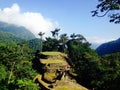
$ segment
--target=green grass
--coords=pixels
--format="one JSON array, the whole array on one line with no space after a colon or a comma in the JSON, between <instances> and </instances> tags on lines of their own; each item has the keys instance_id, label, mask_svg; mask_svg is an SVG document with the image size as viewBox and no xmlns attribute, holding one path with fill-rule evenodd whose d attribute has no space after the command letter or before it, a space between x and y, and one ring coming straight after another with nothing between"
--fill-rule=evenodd
<instances>
[{"instance_id":1,"label":"green grass","mask_svg":"<svg viewBox=\"0 0 120 90\"><path fill-rule=\"evenodd\" d=\"M74 88L68 87L62 86L55 89L56 90L84 90L86 89Z\"/></svg>"},{"instance_id":2,"label":"green grass","mask_svg":"<svg viewBox=\"0 0 120 90\"><path fill-rule=\"evenodd\" d=\"M60 55L62 53L60 52L42 52L42 54L49 55Z\"/></svg>"},{"instance_id":3,"label":"green grass","mask_svg":"<svg viewBox=\"0 0 120 90\"><path fill-rule=\"evenodd\" d=\"M58 60L46 59L41 59L41 61L40 59L41 63L46 64L52 64L55 63L53 64L58 63L65 64L66 66L66 61L62 60Z\"/></svg>"},{"instance_id":4,"label":"green grass","mask_svg":"<svg viewBox=\"0 0 120 90\"><path fill-rule=\"evenodd\" d=\"M58 63L66 65L67 63L64 59L64 58L58 55L63 54L60 52L42 52L42 54L47 55L48 55L48 59L42 59L41 60L40 59L41 63L46 64L54 64L52 63L57 64Z\"/></svg>"}]
</instances>

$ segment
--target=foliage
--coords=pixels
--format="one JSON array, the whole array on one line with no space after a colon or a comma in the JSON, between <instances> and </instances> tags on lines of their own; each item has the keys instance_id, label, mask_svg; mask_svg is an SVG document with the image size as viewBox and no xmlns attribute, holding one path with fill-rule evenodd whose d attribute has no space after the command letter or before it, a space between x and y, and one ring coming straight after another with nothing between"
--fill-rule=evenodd
<instances>
[{"instance_id":1,"label":"foliage","mask_svg":"<svg viewBox=\"0 0 120 90\"><path fill-rule=\"evenodd\" d=\"M33 39L36 37L32 34L34 33L32 33L28 30L25 28L21 26L17 26L15 25L2 22L0 22L0 31L8 32L14 34L16 37L27 40Z\"/></svg>"},{"instance_id":2,"label":"foliage","mask_svg":"<svg viewBox=\"0 0 120 90\"><path fill-rule=\"evenodd\" d=\"M78 59L78 58L81 59L78 57L85 55L84 54L84 53L89 51L90 50L90 46L89 48L90 44L85 40L87 39L82 38L84 39L75 38L77 39L73 38L67 42L68 52L68 54L72 61L73 59L74 61L74 65L76 63L77 65ZM81 57L81 58L82 58L83 57Z\"/></svg>"},{"instance_id":3,"label":"foliage","mask_svg":"<svg viewBox=\"0 0 120 90\"><path fill-rule=\"evenodd\" d=\"M49 37L45 39L47 40L43 42L43 51L58 51L59 41L58 40L54 38Z\"/></svg>"},{"instance_id":4,"label":"foliage","mask_svg":"<svg viewBox=\"0 0 120 90\"><path fill-rule=\"evenodd\" d=\"M31 90L31 89L31 88L36 88L34 87L38 88L38 86L36 86L36 84L32 81L33 77L37 74L32 68L32 64L30 60L33 58L32 52L28 47L26 43L18 44L14 43L8 44L0 43L0 72L1 70L0 77L1 75L0 80L0 84L4 86L1 86L0 89L4 90L8 90L9 88L9 90L22 89L22 90L27 88L27 90ZM24 83L22 83L22 87L20 83L16 83L19 81L23 81L26 82ZM29 85L24 86L25 84L25 83L28 83ZM30 86L34 85L33 86L33 87ZM33 90L34 90L36 89L32 89Z\"/></svg>"},{"instance_id":5,"label":"foliage","mask_svg":"<svg viewBox=\"0 0 120 90\"><path fill-rule=\"evenodd\" d=\"M70 58L71 59L73 64L73 69L74 67L75 71L78 75L78 77L77 77L79 81L77 82L80 82L84 85L88 87L89 87L93 86L91 85L92 81L93 80L97 78L96 75L97 77L96 73L98 69L99 61L97 58L97 54L90 48L90 44L86 41L83 41L86 39L82 38L84 39L72 38L74 39L69 40L67 44L68 48L68 54Z\"/></svg>"},{"instance_id":6,"label":"foliage","mask_svg":"<svg viewBox=\"0 0 120 90\"><path fill-rule=\"evenodd\" d=\"M92 11L93 15L91 16L103 17L108 14L110 18L110 22L119 23L120 23L120 12L119 14L120 6L120 0L98 0L99 2L100 3L96 6L96 10ZM100 15L101 12L103 15ZM112 12L113 11L115 12ZM109 14L109 12L110 12L110 13Z\"/></svg>"},{"instance_id":7,"label":"foliage","mask_svg":"<svg viewBox=\"0 0 120 90\"><path fill-rule=\"evenodd\" d=\"M60 36L60 40L59 40L61 44L60 46L59 44L59 51L63 52L67 51L65 50L66 48L66 44L69 39L68 38L67 34L61 34Z\"/></svg>"},{"instance_id":8,"label":"foliage","mask_svg":"<svg viewBox=\"0 0 120 90\"><path fill-rule=\"evenodd\" d=\"M114 90L112 89L119 90L120 88L120 53L109 54L101 57L97 55L95 51L90 48L90 45L88 41L82 35L73 33L70 37L72 38L70 40L67 35L68 34L64 34L60 35L60 38L58 38L58 33L59 29L54 29L57 31L52 32L54 38L48 37L46 37L46 40L43 40L43 51L60 51L68 54L69 58L69 62L73 69L73 73L78 76L75 76L77 81L85 86L90 89L99 90ZM0 86L1 84L0 90L38 90L39 86L31 80L37 75L37 74L35 70L33 70L33 68L38 70L40 72L44 72L39 68L42 68L39 62L38 57L40 56L34 58L33 52L31 49L35 50L39 50L40 46L40 41L39 39L35 39L31 40L28 42L24 40L18 38L14 35L6 32L0 31L0 82ZM109 5L109 3L104 3L103 6L102 5L102 4L99 5L98 9L101 9L102 13L106 11L109 7L105 5ZM53 61L53 57L47 61L43 61L43 63L58 63L59 59ZM50 52L52 53L47 52L43 52L43 54L52 55L58 55L62 53L58 52ZM101 3L110 1L110 2L114 0L100 0ZM67 87L63 87L63 89L67 89ZM103 8L104 6L103 11L102 10L102 6ZM63 63L65 62L61 62L59 63ZM51 76L55 76L53 75L51 74ZM115 5L114 10L116 7ZM37 61L34 60L36 59Z\"/></svg>"},{"instance_id":9,"label":"foliage","mask_svg":"<svg viewBox=\"0 0 120 90\"><path fill-rule=\"evenodd\" d=\"M119 82L120 78L120 53L113 53L115 54L107 55L106 55L101 58L102 68L101 66L102 70L101 75L101 79L103 82L101 89L109 90L113 90L114 89L119 90L120 89L120 85L119 87L120 81Z\"/></svg>"},{"instance_id":10,"label":"foliage","mask_svg":"<svg viewBox=\"0 0 120 90\"><path fill-rule=\"evenodd\" d=\"M116 53L107 55L100 57L99 57L95 51L90 48L90 44L87 42L80 41L80 40L75 37L68 41L67 45L68 49L68 53L69 57L71 60L73 65L74 71L78 76L76 78L77 81L85 86L90 89L101 90L112 90L114 89L119 90L120 88L119 84L120 84L120 66L120 53Z\"/></svg>"},{"instance_id":11,"label":"foliage","mask_svg":"<svg viewBox=\"0 0 120 90\"><path fill-rule=\"evenodd\" d=\"M0 82L1 80L5 80L5 79L7 75L6 67L5 66L0 64Z\"/></svg>"},{"instance_id":12,"label":"foliage","mask_svg":"<svg viewBox=\"0 0 120 90\"><path fill-rule=\"evenodd\" d=\"M40 39L36 38L34 39L32 39L28 41L29 47L30 48L34 51L41 49L40 48Z\"/></svg>"},{"instance_id":13,"label":"foliage","mask_svg":"<svg viewBox=\"0 0 120 90\"><path fill-rule=\"evenodd\" d=\"M20 89L25 90L38 90L39 89L37 84L33 83L33 81L29 79L26 79L22 80L17 80L17 85L18 85Z\"/></svg>"},{"instance_id":14,"label":"foliage","mask_svg":"<svg viewBox=\"0 0 120 90\"><path fill-rule=\"evenodd\" d=\"M58 32L61 30L57 28L53 31L51 31L53 37L56 39L58 38Z\"/></svg>"},{"instance_id":15,"label":"foliage","mask_svg":"<svg viewBox=\"0 0 120 90\"><path fill-rule=\"evenodd\" d=\"M7 43L5 44L16 42L17 43L25 41L24 40L17 37L13 34L8 32L0 31L0 42L3 43Z\"/></svg>"}]
</instances>

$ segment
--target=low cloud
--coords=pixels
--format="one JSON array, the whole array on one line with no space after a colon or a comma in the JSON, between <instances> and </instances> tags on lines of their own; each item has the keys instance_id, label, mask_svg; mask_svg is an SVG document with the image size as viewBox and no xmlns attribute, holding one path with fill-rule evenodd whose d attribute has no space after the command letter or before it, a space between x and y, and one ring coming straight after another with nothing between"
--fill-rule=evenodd
<instances>
[{"instance_id":1,"label":"low cloud","mask_svg":"<svg viewBox=\"0 0 120 90\"><path fill-rule=\"evenodd\" d=\"M117 39L113 38L103 38L99 37L95 36L97 37L87 37L87 40L92 44L91 47L95 49L96 48L100 45L107 42L112 41Z\"/></svg>"},{"instance_id":2,"label":"low cloud","mask_svg":"<svg viewBox=\"0 0 120 90\"><path fill-rule=\"evenodd\" d=\"M116 39L112 38L107 38L95 37L87 37L87 40L91 42L92 43L100 44L114 40Z\"/></svg>"},{"instance_id":3,"label":"low cloud","mask_svg":"<svg viewBox=\"0 0 120 90\"><path fill-rule=\"evenodd\" d=\"M55 29L55 27L59 26L57 22L55 21L51 21L53 20L44 17L41 13L27 12L22 12L20 11L20 7L19 5L15 3L16 4L14 4L10 7L5 8L1 9L0 10L0 21L6 22L7 23L14 24L18 26L23 26L28 29L34 34L36 35L34 36L38 36L38 33L41 31L46 33L50 31Z\"/></svg>"}]
</instances>

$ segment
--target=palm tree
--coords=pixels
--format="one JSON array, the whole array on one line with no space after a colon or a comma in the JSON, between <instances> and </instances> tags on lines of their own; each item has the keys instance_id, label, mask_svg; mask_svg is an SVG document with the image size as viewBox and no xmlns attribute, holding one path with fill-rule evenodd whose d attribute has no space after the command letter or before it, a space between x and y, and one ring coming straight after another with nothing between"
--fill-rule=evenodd
<instances>
[{"instance_id":1,"label":"palm tree","mask_svg":"<svg viewBox=\"0 0 120 90\"><path fill-rule=\"evenodd\" d=\"M68 38L67 34L63 34L61 35L60 36L60 40L62 43L62 49L64 53L65 51L65 45L68 40Z\"/></svg>"},{"instance_id":2,"label":"palm tree","mask_svg":"<svg viewBox=\"0 0 120 90\"><path fill-rule=\"evenodd\" d=\"M53 31L51 31L53 37L57 39L58 37L58 32L61 30L57 28Z\"/></svg>"},{"instance_id":3,"label":"palm tree","mask_svg":"<svg viewBox=\"0 0 120 90\"><path fill-rule=\"evenodd\" d=\"M76 36L78 40L83 41L87 41L85 37L80 34L77 34Z\"/></svg>"},{"instance_id":4,"label":"palm tree","mask_svg":"<svg viewBox=\"0 0 120 90\"><path fill-rule=\"evenodd\" d=\"M73 35L72 33L70 37L73 39L75 39L86 42L87 41L85 37L80 34L77 34L73 33Z\"/></svg>"},{"instance_id":5,"label":"palm tree","mask_svg":"<svg viewBox=\"0 0 120 90\"><path fill-rule=\"evenodd\" d=\"M43 35L46 33L40 32L38 34L40 37L40 52L42 52L43 40Z\"/></svg>"},{"instance_id":6,"label":"palm tree","mask_svg":"<svg viewBox=\"0 0 120 90\"><path fill-rule=\"evenodd\" d=\"M73 39L74 39L78 36L74 33L73 34L72 33L70 37Z\"/></svg>"}]
</instances>

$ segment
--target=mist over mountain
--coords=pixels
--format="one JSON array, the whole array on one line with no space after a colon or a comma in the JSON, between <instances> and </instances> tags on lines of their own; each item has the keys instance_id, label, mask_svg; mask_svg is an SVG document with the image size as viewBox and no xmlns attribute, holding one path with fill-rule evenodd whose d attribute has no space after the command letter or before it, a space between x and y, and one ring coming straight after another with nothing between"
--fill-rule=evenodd
<instances>
[{"instance_id":1,"label":"mist over mountain","mask_svg":"<svg viewBox=\"0 0 120 90\"><path fill-rule=\"evenodd\" d=\"M118 52L120 52L120 37L119 39L105 43L104 43L101 45L96 49L97 53L101 56L106 54L110 54Z\"/></svg>"},{"instance_id":2,"label":"mist over mountain","mask_svg":"<svg viewBox=\"0 0 120 90\"><path fill-rule=\"evenodd\" d=\"M11 24L5 23L0 21L0 31L8 32L14 34L16 37L27 40L34 39L35 37L33 33L32 33L24 27L20 26L18 26Z\"/></svg>"},{"instance_id":3,"label":"mist over mountain","mask_svg":"<svg viewBox=\"0 0 120 90\"><path fill-rule=\"evenodd\" d=\"M98 46L99 48L99 44L93 43L92 43L90 47L95 50Z\"/></svg>"}]
</instances>

